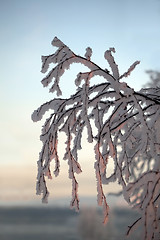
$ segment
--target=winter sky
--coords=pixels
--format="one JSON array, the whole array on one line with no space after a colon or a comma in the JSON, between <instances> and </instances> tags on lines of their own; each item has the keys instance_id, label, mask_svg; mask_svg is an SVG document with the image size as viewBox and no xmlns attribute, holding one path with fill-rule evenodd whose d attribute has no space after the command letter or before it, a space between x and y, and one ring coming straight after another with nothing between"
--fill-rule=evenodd
<instances>
[{"instance_id":1,"label":"winter sky","mask_svg":"<svg viewBox=\"0 0 160 240\"><path fill-rule=\"evenodd\" d=\"M104 57L105 50L111 47L115 47L116 51L115 58L119 66L120 73L125 72L134 61L140 60L141 64L137 66L131 76L126 80L129 85L137 90L149 79L145 71L150 69L155 70L160 70L160 0L65 0L29 0L25 1L21 0L0 0L0 73L0 102L1 120L0 129L1 134L0 151L0 166L1 170L0 179L0 203L8 202L18 200L22 202L27 200L29 202L36 199L35 194L36 163L41 146L39 138L42 123L33 123L30 117L31 113L43 103L55 97L54 94L48 93L48 89L43 88L40 82L44 75L40 73L41 65L41 55L51 54L55 50L51 45L52 40L56 35L77 54L84 55L86 47L91 46L93 51L93 56L92 60L104 68L108 67ZM89 195L96 194L96 189L94 177L94 157L91 145L84 141L84 148L80 155L80 160L84 173L80 180L80 194L85 195ZM61 197L70 195L71 187L68 177L67 163L62 161L62 172L59 180L51 180L55 183L50 188L51 195ZM71 70L64 80L62 85L65 95L71 95L75 89L73 85L74 79ZM60 150L62 153L64 147L62 143Z\"/></svg>"}]
</instances>

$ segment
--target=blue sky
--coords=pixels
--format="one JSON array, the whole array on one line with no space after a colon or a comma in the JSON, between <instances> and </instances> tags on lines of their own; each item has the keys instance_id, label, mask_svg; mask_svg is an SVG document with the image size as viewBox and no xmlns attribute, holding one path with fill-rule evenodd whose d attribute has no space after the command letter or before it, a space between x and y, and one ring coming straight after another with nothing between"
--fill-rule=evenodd
<instances>
[{"instance_id":1,"label":"blue sky","mask_svg":"<svg viewBox=\"0 0 160 240\"><path fill-rule=\"evenodd\" d=\"M32 123L30 116L32 112L44 102L54 98L53 94L48 93L48 89L44 89L40 82L43 76L40 72L41 66L41 55L51 54L54 50L51 44L52 39L56 36L72 49L75 53L84 55L86 46L92 47L93 53L93 60L102 67L106 68L106 62L103 56L106 49L110 47L115 47L116 51L115 58L119 66L120 73L126 71L131 64L137 60L141 61L131 76L126 80L128 84L138 90L149 79L145 71L149 69L156 70L160 70L160 0L89 0L60 0L30 0L26 1L20 0L0 0L0 51L1 55L0 60L0 101L1 119L0 166L3 171L1 185L1 189L10 189L12 178L16 180L13 188L17 188L16 181L27 181L27 174L24 174L24 179L20 174L17 179L13 172L25 172L28 167L33 166L31 175L34 183L36 174L36 163L41 146L39 136L42 123ZM63 82L63 88L68 94L72 93L74 79L71 71L67 76L67 80ZM10 165L16 170L10 172L11 178L6 179L6 172ZM93 155L86 156L82 149L82 163L85 158L94 158ZM29 186L35 188L31 181ZM84 167L88 165L85 162Z\"/></svg>"}]
</instances>

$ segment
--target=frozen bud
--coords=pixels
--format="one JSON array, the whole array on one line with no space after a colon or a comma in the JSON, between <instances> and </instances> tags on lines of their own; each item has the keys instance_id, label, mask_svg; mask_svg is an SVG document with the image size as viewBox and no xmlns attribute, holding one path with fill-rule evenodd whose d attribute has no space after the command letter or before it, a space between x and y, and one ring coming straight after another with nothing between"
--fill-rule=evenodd
<instances>
[{"instance_id":1,"label":"frozen bud","mask_svg":"<svg viewBox=\"0 0 160 240\"><path fill-rule=\"evenodd\" d=\"M86 47L85 59L86 57L89 61L90 59L92 54L92 50L89 46L87 49Z\"/></svg>"}]
</instances>

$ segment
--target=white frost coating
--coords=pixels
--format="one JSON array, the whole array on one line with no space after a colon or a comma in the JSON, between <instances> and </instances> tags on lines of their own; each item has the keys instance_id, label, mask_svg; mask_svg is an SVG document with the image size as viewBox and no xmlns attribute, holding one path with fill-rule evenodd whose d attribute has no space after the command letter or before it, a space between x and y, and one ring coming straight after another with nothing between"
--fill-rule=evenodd
<instances>
[{"instance_id":1,"label":"white frost coating","mask_svg":"<svg viewBox=\"0 0 160 240\"><path fill-rule=\"evenodd\" d=\"M51 43L53 46L59 47L64 46L64 43L61 41L56 37L55 37Z\"/></svg>"},{"instance_id":2,"label":"white frost coating","mask_svg":"<svg viewBox=\"0 0 160 240\"><path fill-rule=\"evenodd\" d=\"M124 94L128 97L134 93L134 89L128 87L128 86L125 82L121 82L120 85L120 90L123 91Z\"/></svg>"},{"instance_id":3,"label":"white frost coating","mask_svg":"<svg viewBox=\"0 0 160 240\"><path fill-rule=\"evenodd\" d=\"M51 109L54 110L55 114L57 112L60 107L64 102L64 100L62 99L56 99L52 100L48 102L47 102L42 105L36 110L32 113L31 117L34 122L40 121L45 113L49 110Z\"/></svg>"},{"instance_id":4,"label":"white frost coating","mask_svg":"<svg viewBox=\"0 0 160 240\"><path fill-rule=\"evenodd\" d=\"M87 49L86 47L85 59L86 57L89 61L92 55L92 50L89 46Z\"/></svg>"},{"instance_id":5,"label":"white frost coating","mask_svg":"<svg viewBox=\"0 0 160 240\"><path fill-rule=\"evenodd\" d=\"M78 156L77 151L82 149L81 143L82 133L83 129L82 128L78 128L77 134L75 138L74 139L74 145L72 151L73 156L76 160L77 161L78 160Z\"/></svg>"},{"instance_id":6,"label":"white frost coating","mask_svg":"<svg viewBox=\"0 0 160 240\"><path fill-rule=\"evenodd\" d=\"M121 75L119 79L123 78L124 77L128 77L137 65L140 64L140 61L135 61L129 68L127 72L126 72L122 75Z\"/></svg>"},{"instance_id":7,"label":"white frost coating","mask_svg":"<svg viewBox=\"0 0 160 240\"><path fill-rule=\"evenodd\" d=\"M118 66L115 62L114 58L111 53L111 52L115 53L115 49L113 48L111 48L105 52L104 56L105 58L108 62L112 70L113 76L115 79L116 80L118 80L119 76L119 73Z\"/></svg>"},{"instance_id":8,"label":"white frost coating","mask_svg":"<svg viewBox=\"0 0 160 240\"><path fill-rule=\"evenodd\" d=\"M91 72L87 72L83 73L82 72L78 73L76 78L75 81L75 85L78 86L81 84L82 80L86 81L84 82L89 81L90 78L96 75L96 70L93 74L92 70Z\"/></svg>"},{"instance_id":9,"label":"white frost coating","mask_svg":"<svg viewBox=\"0 0 160 240\"><path fill-rule=\"evenodd\" d=\"M48 73L46 77L42 79L41 84L42 82L43 87L47 87L52 81L52 79L56 77L57 73L57 68L52 69L49 73Z\"/></svg>"},{"instance_id":10,"label":"white frost coating","mask_svg":"<svg viewBox=\"0 0 160 240\"><path fill-rule=\"evenodd\" d=\"M80 73L82 72L78 73L76 78L75 81L75 85L78 86L82 83L81 82L82 78L81 80L82 73Z\"/></svg>"},{"instance_id":11,"label":"white frost coating","mask_svg":"<svg viewBox=\"0 0 160 240\"><path fill-rule=\"evenodd\" d=\"M49 65L52 61L50 60L52 60L52 56L42 56L41 59L43 64L42 67L41 71L42 73L46 73L49 67Z\"/></svg>"},{"instance_id":12,"label":"white frost coating","mask_svg":"<svg viewBox=\"0 0 160 240\"><path fill-rule=\"evenodd\" d=\"M138 209L140 213L140 218L135 221L128 229L127 235L140 224L143 226L143 240L155 240L160 238L158 230L160 211L159 209L160 197L159 191L160 187L160 166L159 162L160 152L160 88L152 86L153 87L141 89L138 93L124 82L119 81L121 78L129 76L131 72L139 62L139 60L132 64L128 71L119 77L119 71L112 54L116 49L111 48L105 52L105 58L108 62L112 70L111 74L106 68L105 70L90 60L92 53L92 49L87 47L85 57L79 56L73 52L61 41L56 37L51 44L58 48L52 55L42 57L42 72L46 73L51 62L55 65L42 80L42 84L46 87L53 81L50 91L52 92L56 91L58 95L62 94L59 84L62 76L72 63L80 63L88 68L88 72L79 72L75 80L75 85L78 87L75 93L66 99L56 98L41 105L38 109L33 112L32 117L32 121L39 121L48 110L53 111L43 125L40 139L43 145L39 155L37 181L37 194L42 195L42 202L47 202L49 193L47 187L46 178L52 179L52 162L54 162L54 176L58 176L60 169L60 162L58 150L58 135L62 130L67 137L64 158L68 162L69 174L72 184L72 194L71 207L73 207L78 211L79 207L78 186L76 175L82 172L78 157L78 151L82 148L81 144L84 127L87 127L87 138L88 142L94 142L95 156L95 170L97 182L97 200L99 205L103 206L104 220L105 224L108 219L108 213L109 209L103 188L103 184L108 184L112 182L118 182L121 186L123 195L128 204ZM96 76L103 80L94 86L92 83L92 78ZM111 174L109 171L111 161L114 167Z\"/></svg>"}]
</instances>

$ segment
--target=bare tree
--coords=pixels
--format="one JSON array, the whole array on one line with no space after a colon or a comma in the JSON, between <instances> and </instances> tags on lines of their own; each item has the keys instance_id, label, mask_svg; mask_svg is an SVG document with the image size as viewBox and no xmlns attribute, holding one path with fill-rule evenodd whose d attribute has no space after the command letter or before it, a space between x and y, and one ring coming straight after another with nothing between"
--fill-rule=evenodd
<instances>
[{"instance_id":1,"label":"bare tree","mask_svg":"<svg viewBox=\"0 0 160 240\"><path fill-rule=\"evenodd\" d=\"M149 70L145 72L148 73L150 77L150 81L149 81L143 86L146 87L150 87L153 88L151 87L155 88L158 87L159 89L160 85L160 72L158 71Z\"/></svg>"},{"instance_id":2,"label":"bare tree","mask_svg":"<svg viewBox=\"0 0 160 240\"><path fill-rule=\"evenodd\" d=\"M108 63L111 70L101 68L91 60L92 52L92 48L87 48L84 57L77 55L55 36L51 44L59 49L56 52L48 56L42 56L42 73L46 73L51 63L56 64L41 81L45 88L53 81L50 92L56 92L58 96L62 94L59 83L61 77L69 68L72 63L80 63L89 69L85 72L79 72L75 81L77 88L76 92L67 99L58 97L41 105L38 109L33 112L32 117L32 121L39 121L50 108L53 112L44 124L40 138L43 144L38 163L37 188L37 194L43 194L42 202L47 202L49 191L48 191L45 178L52 178L50 167L50 163L54 159L55 164L54 175L58 176L60 169L60 164L59 155L57 150L58 142L58 134L63 131L66 135L66 146L64 159L68 161L69 169L69 177L72 181L72 195L71 206L78 210L79 208L78 185L76 175L82 172L81 167L78 161L78 152L81 148L82 133L86 126L88 134L88 142L94 144L95 156L95 170L97 181L97 197L98 205L103 206L104 218L104 224L108 220L109 208L103 188L104 184L117 181L121 185L124 198L131 206L138 209L142 216L134 222L133 225L128 227L128 235L140 222L143 226L143 239L160 239L160 208L159 204L160 198L160 111L160 87L144 88L139 91L134 91L134 89L128 86L126 82L122 82L122 79L129 76L132 71L140 62L138 61L132 64L124 74L120 75L118 67L113 56L115 49L111 48L105 52L104 56ZM114 162L114 172L109 176L108 167L110 162ZM102 81L94 86L92 83L92 78L98 76Z\"/></svg>"}]
</instances>

